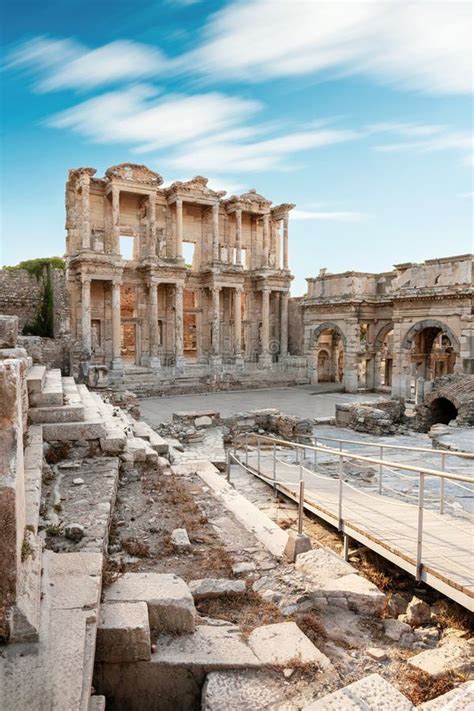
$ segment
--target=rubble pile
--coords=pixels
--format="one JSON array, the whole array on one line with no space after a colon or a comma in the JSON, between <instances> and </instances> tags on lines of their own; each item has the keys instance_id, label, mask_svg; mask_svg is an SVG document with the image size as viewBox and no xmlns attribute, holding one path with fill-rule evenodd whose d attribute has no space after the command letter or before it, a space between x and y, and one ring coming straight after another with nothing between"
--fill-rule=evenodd
<instances>
[{"instance_id":1,"label":"rubble pile","mask_svg":"<svg viewBox=\"0 0 474 711\"><path fill-rule=\"evenodd\" d=\"M367 433L377 436L381 436L405 433L410 429L405 416L405 406L402 400L391 400L381 399L376 401L336 404L336 426L349 427L355 431Z\"/></svg>"}]
</instances>

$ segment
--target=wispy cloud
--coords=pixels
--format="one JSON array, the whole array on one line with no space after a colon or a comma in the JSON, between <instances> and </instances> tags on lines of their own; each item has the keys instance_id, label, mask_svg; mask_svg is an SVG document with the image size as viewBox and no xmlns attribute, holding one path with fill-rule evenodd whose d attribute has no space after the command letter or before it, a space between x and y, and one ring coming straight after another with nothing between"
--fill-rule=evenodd
<instances>
[{"instance_id":1,"label":"wispy cloud","mask_svg":"<svg viewBox=\"0 0 474 711\"><path fill-rule=\"evenodd\" d=\"M457 132L443 131L432 135L426 134L426 137L418 140L399 141L399 142L375 145L374 149L380 152L390 153L401 152L410 152L421 154L444 151L454 151L462 154L464 163L469 165L472 161L472 157L474 146L474 135L464 132Z\"/></svg>"},{"instance_id":2,"label":"wispy cloud","mask_svg":"<svg viewBox=\"0 0 474 711\"><path fill-rule=\"evenodd\" d=\"M197 72L213 77L217 75L252 81L328 72L332 75L363 74L375 77L382 82L430 94L462 94L472 92L472 5L468 2L439 2L387 0L383 2L337 2L297 0L241 0L226 6L212 16L205 30L205 40L194 50L180 59L184 71Z\"/></svg>"},{"instance_id":3,"label":"wispy cloud","mask_svg":"<svg viewBox=\"0 0 474 711\"><path fill-rule=\"evenodd\" d=\"M91 89L117 82L141 79L150 77L159 78L167 65L167 61L162 53L154 47L127 40L119 40L91 50L71 39L57 39L46 37L38 37L19 46L10 54L7 68L23 69L33 77L35 90L39 92L47 92L65 89Z\"/></svg>"},{"instance_id":4,"label":"wispy cloud","mask_svg":"<svg viewBox=\"0 0 474 711\"><path fill-rule=\"evenodd\" d=\"M470 192L461 193L457 196L459 197L467 199L473 199L474 197L474 191L468 191Z\"/></svg>"},{"instance_id":5,"label":"wispy cloud","mask_svg":"<svg viewBox=\"0 0 474 711\"><path fill-rule=\"evenodd\" d=\"M255 113L261 107L258 102L224 95L216 92L189 96L168 94L165 99L157 97L155 90L145 84L107 93L85 101L48 119L47 125L57 128L67 128L97 143L128 143L142 151L154 151L235 127Z\"/></svg>"},{"instance_id":6,"label":"wispy cloud","mask_svg":"<svg viewBox=\"0 0 474 711\"><path fill-rule=\"evenodd\" d=\"M326 211L304 210L295 209L291 213L291 219L298 220L330 221L341 222L357 222L366 219L371 216L366 213L351 211Z\"/></svg>"}]
</instances>

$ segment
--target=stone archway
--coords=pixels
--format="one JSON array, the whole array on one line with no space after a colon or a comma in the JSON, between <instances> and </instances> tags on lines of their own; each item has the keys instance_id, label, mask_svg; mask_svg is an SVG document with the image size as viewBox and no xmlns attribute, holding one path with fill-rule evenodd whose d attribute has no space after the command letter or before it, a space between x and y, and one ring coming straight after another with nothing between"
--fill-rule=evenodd
<instances>
[{"instance_id":1,"label":"stone archway","mask_svg":"<svg viewBox=\"0 0 474 711\"><path fill-rule=\"evenodd\" d=\"M309 357L312 364L312 383L325 382L343 382L344 361L346 346L346 338L340 327L336 324L332 322L323 322L312 331L309 346Z\"/></svg>"},{"instance_id":2,"label":"stone archway","mask_svg":"<svg viewBox=\"0 0 474 711\"><path fill-rule=\"evenodd\" d=\"M393 336L394 324L390 322L379 329L374 342L375 359L374 370L374 388L381 387L391 387L392 383L393 365L394 354L393 349Z\"/></svg>"},{"instance_id":3,"label":"stone archway","mask_svg":"<svg viewBox=\"0 0 474 711\"><path fill-rule=\"evenodd\" d=\"M448 326L442 322L434 319L425 319L414 324L408 331L402 341L401 349L410 352L409 360L412 380L416 379L420 381L431 381L441 376L453 373L455 364L460 352L460 346L458 338Z\"/></svg>"}]
</instances>

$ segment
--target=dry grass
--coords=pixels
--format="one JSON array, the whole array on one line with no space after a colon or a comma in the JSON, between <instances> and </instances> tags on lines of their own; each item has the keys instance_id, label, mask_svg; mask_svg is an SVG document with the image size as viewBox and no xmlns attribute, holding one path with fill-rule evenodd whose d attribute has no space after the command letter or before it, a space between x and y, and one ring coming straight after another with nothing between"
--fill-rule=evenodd
<instances>
[{"instance_id":1,"label":"dry grass","mask_svg":"<svg viewBox=\"0 0 474 711\"><path fill-rule=\"evenodd\" d=\"M262 625L280 622L284 620L278 607L273 603L264 601L257 593L249 589L245 594L230 594L214 599L197 601L196 606L200 614L213 618L223 619L239 626L243 637L247 638L253 629Z\"/></svg>"},{"instance_id":2,"label":"dry grass","mask_svg":"<svg viewBox=\"0 0 474 711\"><path fill-rule=\"evenodd\" d=\"M105 558L104 560L102 572L102 590L109 586L126 572L133 571L136 566L124 563L124 560L113 560Z\"/></svg>"},{"instance_id":3,"label":"dry grass","mask_svg":"<svg viewBox=\"0 0 474 711\"><path fill-rule=\"evenodd\" d=\"M296 522L296 518L292 519L288 518L285 518L278 521L278 524L281 529L286 530L292 527Z\"/></svg>"},{"instance_id":4,"label":"dry grass","mask_svg":"<svg viewBox=\"0 0 474 711\"><path fill-rule=\"evenodd\" d=\"M47 449L45 455L46 462L50 465L54 465L61 461L66 459L69 457L70 447L69 443L65 442L61 442L53 446L54 445L50 445Z\"/></svg>"},{"instance_id":5,"label":"dry grass","mask_svg":"<svg viewBox=\"0 0 474 711\"><path fill-rule=\"evenodd\" d=\"M143 558L147 558L151 556L150 548L148 544L131 537L128 538L125 538L121 540L122 548L130 555L136 557Z\"/></svg>"},{"instance_id":6,"label":"dry grass","mask_svg":"<svg viewBox=\"0 0 474 711\"><path fill-rule=\"evenodd\" d=\"M403 676L398 679L400 686L405 694L415 706L438 697L448 692L466 680L464 676L450 672L436 678L431 677L429 674L417 669L409 669Z\"/></svg>"},{"instance_id":7,"label":"dry grass","mask_svg":"<svg viewBox=\"0 0 474 711\"><path fill-rule=\"evenodd\" d=\"M473 634L474 632L474 616L461 606L450 600L442 599L435 604L432 609L434 618L444 628L455 628Z\"/></svg>"},{"instance_id":8,"label":"dry grass","mask_svg":"<svg viewBox=\"0 0 474 711\"><path fill-rule=\"evenodd\" d=\"M304 634L317 646L327 640L327 634L323 623L318 614L313 611L295 617L295 622Z\"/></svg>"}]
</instances>

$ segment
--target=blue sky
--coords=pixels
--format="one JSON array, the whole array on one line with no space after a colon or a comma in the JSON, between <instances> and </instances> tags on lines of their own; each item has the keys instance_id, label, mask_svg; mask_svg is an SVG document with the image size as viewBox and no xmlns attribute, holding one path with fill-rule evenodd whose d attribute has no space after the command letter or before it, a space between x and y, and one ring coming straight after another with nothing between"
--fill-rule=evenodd
<instances>
[{"instance_id":1,"label":"blue sky","mask_svg":"<svg viewBox=\"0 0 474 711\"><path fill-rule=\"evenodd\" d=\"M290 222L290 253L295 295L305 292L305 276L315 276L322 266L333 272L348 270L383 271L396 263L473 252L472 45L472 3L431 0L356 2L305 0L258 0L230 2L188 0L18 0L3 6L2 111L3 134L2 263L11 264L23 259L64 253L64 185L69 167L95 166L100 176L108 166L121 162L145 163L162 174L166 183L200 174L209 177L213 187L241 193L252 186L275 202L297 203Z\"/></svg>"}]
</instances>

